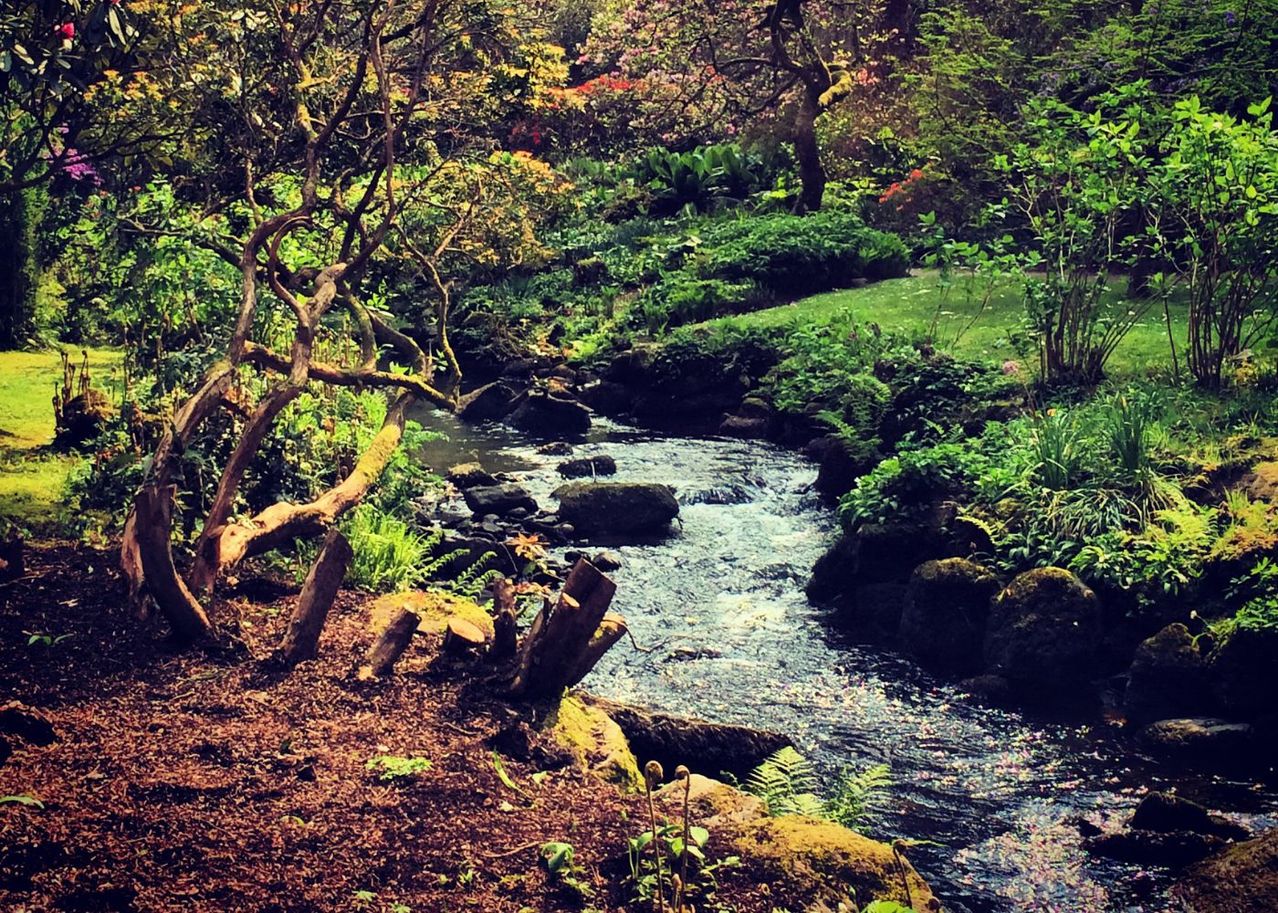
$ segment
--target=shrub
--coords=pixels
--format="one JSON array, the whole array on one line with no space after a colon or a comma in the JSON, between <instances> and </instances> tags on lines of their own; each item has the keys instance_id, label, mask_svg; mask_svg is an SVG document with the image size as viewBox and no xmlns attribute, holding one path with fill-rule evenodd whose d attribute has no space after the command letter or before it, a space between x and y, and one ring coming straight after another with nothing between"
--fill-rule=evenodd
<instances>
[{"instance_id":1,"label":"shrub","mask_svg":"<svg viewBox=\"0 0 1278 913\"><path fill-rule=\"evenodd\" d=\"M890 278L905 275L908 267L908 248L899 237L866 227L856 215L847 212L823 211L800 217L783 213L722 222L706 229L703 238L706 250L703 271L708 275L735 281L753 281L789 299L854 284L857 280Z\"/></svg>"}]
</instances>

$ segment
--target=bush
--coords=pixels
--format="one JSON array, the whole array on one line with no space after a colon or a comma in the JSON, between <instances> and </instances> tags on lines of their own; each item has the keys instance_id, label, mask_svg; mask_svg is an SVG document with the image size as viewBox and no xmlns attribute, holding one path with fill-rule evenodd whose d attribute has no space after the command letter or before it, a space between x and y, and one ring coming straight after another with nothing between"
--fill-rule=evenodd
<instances>
[{"instance_id":1,"label":"bush","mask_svg":"<svg viewBox=\"0 0 1278 913\"><path fill-rule=\"evenodd\" d=\"M632 322L637 322L650 333L658 333L670 327L699 322L718 316L766 307L775 303L774 296L750 282L731 282L713 278L701 278L686 271L679 271L665 275L660 282L646 290L637 301L632 312Z\"/></svg>"},{"instance_id":2,"label":"bush","mask_svg":"<svg viewBox=\"0 0 1278 913\"><path fill-rule=\"evenodd\" d=\"M783 213L722 222L704 231L705 257L703 274L733 281L753 281L789 299L853 285L858 280L874 280L902 276L907 272L909 256L906 245L899 237L866 227L856 215L847 212L822 211L802 217Z\"/></svg>"}]
</instances>

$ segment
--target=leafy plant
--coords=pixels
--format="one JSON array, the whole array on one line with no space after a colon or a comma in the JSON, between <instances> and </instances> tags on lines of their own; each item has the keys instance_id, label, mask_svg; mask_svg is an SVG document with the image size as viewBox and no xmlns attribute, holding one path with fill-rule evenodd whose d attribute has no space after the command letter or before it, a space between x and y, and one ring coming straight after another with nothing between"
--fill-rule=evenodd
<instances>
[{"instance_id":1,"label":"leafy plant","mask_svg":"<svg viewBox=\"0 0 1278 913\"><path fill-rule=\"evenodd\" d=\"M0 804L16 804L39 809L44 809L44 803L39 799L31 794L23 793L24 794L4 795L0 796Z\"/></svg>"},{"instance_id":2,"label":"leafy plant","mask_svg":"<svg viewBox=\"0 0 1278 913\"><path fill-rule=\"evenodd\" d=\"M829 800L820 798L820 780L810 762L791 746L786 746L773 754L751 772L743 785L747 792L763 800L770 816L795 814L825 819L855 829L860 828L875 799L892 784L887 765L877 764L858 772L844 772Z\"/></svg>"},{"instance_id":3,"label":"leafy plant","mask_svg":"<svg viewBox=\"0 0 1278 913\"><path fill-rule=\"evenodd\" d=\"M379 780L390 782L412 779L432 768L433 764L428 758L412 756L377 755L369 759L366 765L366 769L377 772Z\"/></svg>"},{"instance_id":4,"label":"leafy plant","mask_svg":"<svg viewBox=\"0 0 1278 913\"><path fill-rule=\"evenodd\" d=\"M581 877L584 871L575 861L575 849L571 843L553 841L542 845L539 855L541 862L551 880L560 884L574 892L580 899L588 899L593 893L593 887Z\"/></svg>"}]
</instances>

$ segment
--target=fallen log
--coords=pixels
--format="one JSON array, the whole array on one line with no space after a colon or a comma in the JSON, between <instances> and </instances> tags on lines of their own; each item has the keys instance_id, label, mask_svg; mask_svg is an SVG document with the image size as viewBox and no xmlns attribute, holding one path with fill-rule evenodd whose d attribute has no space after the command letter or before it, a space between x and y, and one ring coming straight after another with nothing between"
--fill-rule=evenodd
<instances>
[{"instance_id":1,"label":"fallen log","mask_svg":"<svg viewBox=\"0 0 1278 913\"><path fill-rule=\"evenodd\" d=\"M317 558L309 572L290 620L282 645L282 657L289 667L307 659L313 659L317 655L319 639L330 609L335 599L353 554L351 546L335 526L327 534Z\"/></svg>"}]
</instances>

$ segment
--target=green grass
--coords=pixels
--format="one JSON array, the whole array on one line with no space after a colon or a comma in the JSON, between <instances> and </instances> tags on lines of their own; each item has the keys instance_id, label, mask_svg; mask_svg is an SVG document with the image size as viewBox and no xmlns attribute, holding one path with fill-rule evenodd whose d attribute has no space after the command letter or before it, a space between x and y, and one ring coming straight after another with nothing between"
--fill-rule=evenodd
<instances>
[{"instance_id":1,"label":"green grass","mask_svg":"<svg viewBox=\"0 0 1278 913\"><path fill-rule=\"evenodd\" d=\"M55 454L47 449L54 436L54 414L52 402L55 386L61 384L62 370L60 353L57 349L35 352L0 352L0 517L13 520L24 526L47 529L56 521L61 507L67 478L83 457ZM113 350L89 349L89 370L95 386L114 392L119 388L122 376L122 354ZM82 350L69 348L68 352L78 361Z\"/></svg>"},{"instance_id":2,"label":"green grass","mask_svg":"<svg viewBox=\"0 0 1278 913\"><path fill-rule=\"evenodd\" d=\"M959 289L954 288L945 304L934 272L921 271L912 276L809 297L790 304L706 322L705 327L732 325L741 328L772 328L793 325L821 325L850 314L856 321L877 323L885 330L920 335L927 333L936 319L936 337L941 347L966 357L999 361L1020 358L1011 336L1022 330L1025 310L1019 284L1011 283L997 291L987 307L954 346L952 341L979 310L979 301L967 305ZM1111 375L1134 375L1165 371L1171 367L1170 349L1161 305L1150 309L1117 348L1109 364ZM1172 320L1179 353L1183 351L1186 334L1184 301L1172 300ZM1108 307L1127 307L1118 282L1105 297Z\"/></svg>"}]
</instances>

